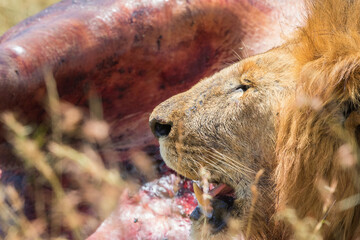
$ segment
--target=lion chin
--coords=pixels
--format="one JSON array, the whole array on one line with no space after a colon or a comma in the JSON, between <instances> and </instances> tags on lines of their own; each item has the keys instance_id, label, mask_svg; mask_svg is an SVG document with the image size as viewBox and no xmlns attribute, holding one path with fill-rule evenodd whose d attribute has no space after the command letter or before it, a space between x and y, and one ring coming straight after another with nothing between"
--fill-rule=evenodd
<instances>
[{"instance_id":1,"label":"lion chin","mask_svg":"<svg viewBox=\"0 0 360 240\"><path fill-rule=\"evenodd\" d=\"M157 106L150 117L150 127L159 141L161 154L167 165L185 177L194 180L194 189L199 205L190 216L193 222L191 235L193 239L231 239L235 237L249 239L354 239L360 236L360 210L359 203L360 181L359 150L360 128L360 16L360 0L347 1L339 0L307 1L308 14L305 24L284 44L265 53L245 59L201 81L186 92L176 95Z\"/></svg>"}]
</instances>

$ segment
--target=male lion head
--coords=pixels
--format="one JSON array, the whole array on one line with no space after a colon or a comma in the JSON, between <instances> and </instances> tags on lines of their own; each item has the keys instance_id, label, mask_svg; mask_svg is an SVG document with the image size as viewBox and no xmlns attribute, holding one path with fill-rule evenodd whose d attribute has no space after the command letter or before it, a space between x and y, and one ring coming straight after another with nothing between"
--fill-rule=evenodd
<instances>
[{"instance_id":1,"label":"male lion head","mask_svg":"<svg viewBox=\"0 0 360 240\"><path fill-rule=\"evenodd\" d=\"M287 43L266 53L243 60L200 82L188 91L173 97L156 107L150 118L151 129L159 140L161 154L168 166L187 178L200 182L200 187L194 184L194 190L201 207L194 210L191 216L193 221L192 234L193 238L212 239L229 239L240 232L249 239L289 239L292 232L299 239L321 237L328 239L351 239L360 235L360 176L359 157L360 125L360 0L307 0L308 14L306 22ZM294 208L297 214L285 215L283 209ZM279 211L290 224L278 221Z\"/></svg>"},{"instance_id":2,"label":"male lion head","mask_svg":"<svg viewBox=\"0 0 360 240\"><path fill-rule=\"evenodd\" d=\"M273 196L273 183L270 177L274 165L277 115L287 96L294 88L292 72L290 70L294 63L294 58L290 55L288 47L284 46L273 50L267 53L246 59L227 68L209 78L204 79L188 91L174 96L156 107L150 118L150 125L155 135L159 138L161 154L167 165L182 175L193 180L206 181L217 185L219 193L212 197L212 216L201 216L197 208L192 215L194 222L192 235L205 234L199 230L207 221L212 229L207 233L217 236L226 232L226 224L230 218L238 220L245 228L249 222L252 195L251 188L257 172L264 168L264 173L259 180L258 189L262 196L256 204L255 211L251 213L255 225L261 224L262 231L259 238L265 233L270 236L275 233L269 231L268 219L274 211ZM255 228L249 226L250 230L257 230L259 226ZM217 212L217 208L221 208L221 212ZM210 194L214 195L214 189Z\"/></svg>"}]
</instances>

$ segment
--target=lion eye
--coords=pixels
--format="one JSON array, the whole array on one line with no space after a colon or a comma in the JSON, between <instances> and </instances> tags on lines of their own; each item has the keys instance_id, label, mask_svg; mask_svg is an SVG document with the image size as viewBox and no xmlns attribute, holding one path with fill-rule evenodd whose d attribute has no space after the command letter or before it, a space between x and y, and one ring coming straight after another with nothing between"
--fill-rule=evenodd
<instances>
[{"instance_id":1,"label":"lion eye","mask_svg":"<svg viewBox=\"0 0 360 240\"><path fill-rule=\"evenodd\" d=\"M235 90L237 92L244 92L250 88L250 86L248 85L242 85L244 84L237 86Z\"/></svg>"}]
</instances>

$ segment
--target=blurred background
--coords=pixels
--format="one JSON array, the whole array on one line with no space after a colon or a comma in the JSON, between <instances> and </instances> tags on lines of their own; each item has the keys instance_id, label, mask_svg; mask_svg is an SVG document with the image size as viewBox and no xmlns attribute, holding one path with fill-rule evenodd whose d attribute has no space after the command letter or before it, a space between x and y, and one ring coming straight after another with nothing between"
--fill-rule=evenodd
<instances>
[{"instance_id":1,"label":"blurred background","mask_svg":"<svg viewBox=\"0 0 360 240\"><path fill-rule=\"evenodd\" d=\"M71 239L82 240L90 236L100 225L104 227L89 239L103 239L111 233L111 239L134 239L137 231L144 235L140 239L158 239L165 234L172 239L186 239L190 225L188 217L196 203L191 190L192 185L180 179L167 169L160 157L157 146L152 146L144 152L143 150L132 150L128 159L120 159L109 136L110 127L102 118L102 105L101 98L96 96L89 100L89 109L74 106L59 98L55 79L51 72L46 72L45 77L47 96L42 103L47 115L42 123L32 123L12 112L0 112L0 125L5 126L7 143L20 161L10 166L0 166L0 239L9 240L46 239L66 240ZM58 1L54 0L0 0L0 36L4 34L7 30L23 20L34 15ZM109 224L101 224L113 211L123 218L117 218ZM157 232L153 229L154 225L165 227ZM149 221L143 215L147 216L152 224L135 224ZM161 211L159 215L155 210ZM5 160L0 157L0 162Z\"/></svg>"},{"instance_id":2,"label":"blurred background","mask_svg":"<svg viewBox=\"0 0 360 240\"><path fill-rule=\"evenodd\" d=\"M0 36L8 29L24 19L37 13L49 6L59 1L57 0L0 0Z\"/></svg>"}]
</instances>

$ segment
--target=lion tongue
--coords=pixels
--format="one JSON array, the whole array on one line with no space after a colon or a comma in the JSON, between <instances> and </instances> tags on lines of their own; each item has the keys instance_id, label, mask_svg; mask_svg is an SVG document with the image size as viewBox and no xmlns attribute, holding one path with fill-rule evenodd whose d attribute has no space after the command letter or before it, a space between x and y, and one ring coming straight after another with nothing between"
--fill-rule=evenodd
<instances>
[{"instance_id":1,"label":"lion tongue","mask_svg":"<svg viewBox=\"0 0 360 240\"><path fill-rule=\"evenodd\" d=\"M233 193L233 189L229 186L223 183L221 184L220 184L211 190L210 189L209 195L214 198L215 197L218 195L228 195Z\"/></svg>"},{"instance_id":2,"label":"lion tongue","mask_svg":"<svg viewBox=\"0 0 360 240\"><path fill-rule=\"evenodd\" d=\"M234 192L232 188L229 186L223 183L218 185L217 186L210 190L208 196L211 196L209 197L214 198L219 195L233 195ZM210 203L210 199L208 197L204 196L204 194L200 187L194 182L193 185L194 192L200 206L201 205L202 207L209 208Z\"/></svg>"}]
</instances>

